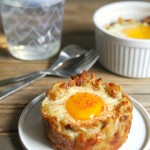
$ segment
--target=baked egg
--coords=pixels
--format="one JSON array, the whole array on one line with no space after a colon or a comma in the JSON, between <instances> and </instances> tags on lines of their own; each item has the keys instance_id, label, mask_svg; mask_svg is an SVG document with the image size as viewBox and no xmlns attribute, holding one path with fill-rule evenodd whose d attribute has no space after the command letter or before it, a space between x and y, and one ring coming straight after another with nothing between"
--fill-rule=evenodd
<instances>
[{"instance_id":1,"label":"baked egg","mask_svg":"<svg viewBox=\"0 0 150 150\"><path fill-rule=\"evenodd\" d=\"M90 78L84 70L83 73L79 75L77 75L67 82L60 82L54 83L50 89L46 93L46 98L42 101L41 111L45 134L49 142L53 145L55 149L64 150L98 150L102 149L109 150L116 150L127 140L128 134L130 130L132 118L132 102L126 94L122 92L121 86L114 83L109 83L107 82L103 83L101 78L95 79L92 73Z\"/></svg>"},{"instance_id":2,"label":"baked egg","mask_svg":"<svg viewBox=\"0 0 150 150\"><path fill-rule=\"evenodd\" d=\"M132 38L141 39L150 39L150 17L148 17L143 20L126 19L119 18L118 21L113 23L109 25L106 25L105 28L112 33L116 35Z\"/></svg>"}]
</instances>

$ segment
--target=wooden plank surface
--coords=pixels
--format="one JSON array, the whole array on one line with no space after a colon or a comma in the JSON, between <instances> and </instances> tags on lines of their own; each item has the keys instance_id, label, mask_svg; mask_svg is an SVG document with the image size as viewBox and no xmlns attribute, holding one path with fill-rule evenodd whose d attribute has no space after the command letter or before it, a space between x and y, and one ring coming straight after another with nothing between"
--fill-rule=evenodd
<instances>
[{"instance_id":1,"label":"wooden plank surface","mask_svg":"<svg viewBox=\"0 0 150 150\"><path fill-rule=\"evenodd\" d=\"M21 146L19 141L17 128L18 120L22 111L27 104L34 98L48 89L53 82L58 81L65 80L69 79L64 79L53 77L47 77L35 82L0 101L0 150L20 150ZM67 0L65 6L64 24L62 40L62 47L68 44L78 44L88 49L95 47L94 34L94 29L92 19L93 14L97 8L107 3L111 2L115 2L117 0ZM112 73L105 69L97 62L94 66L89 72L95 72L95 77L102 77L104 81L116 82L122 86L125 92L126 92L133 97L138 101L145 107L150 115L150 78L146 79L136 79L128 78L116 75ZM3 33L3 29L1 25L0 42L0 80L31 72L45 69L52 64L56 57L48 60L40 61L24 61L18 60L9 55L7 48L7 45L5 36ZM0 87L0 90L4 89L7 86L2 86L4 87Z\"/></svg>"}]
</instances>

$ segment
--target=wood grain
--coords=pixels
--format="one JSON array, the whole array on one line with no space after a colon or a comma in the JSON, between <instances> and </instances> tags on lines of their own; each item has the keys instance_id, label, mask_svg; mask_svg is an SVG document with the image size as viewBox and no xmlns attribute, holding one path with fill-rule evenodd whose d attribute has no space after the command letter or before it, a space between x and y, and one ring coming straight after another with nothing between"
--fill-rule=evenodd
<instances>
[{"instance_id":1,"label":"wood grain","mask_svg":"<svg viewBox=\"0 0 150 150\"><path fill-rule=\"evenodd\" d=\"M46 91L50 87L53 82L64 80L69 80L65 79L53 77L46 77L37 81L22 89L0 101L0 150L21 150L21 145L19 141L17 124L18 126L18 120L22 111L27 104L40 94ZM95 47L94 30L93 22L92 17L96 9L103 5L107 3L114 2L117 0L67 0L65 4L64 24L63 28L62 43L62 47L68 44L78 44L88 49ZM103 81L114 82L120 84L123 88L123 90L142 104L150 115L150 78L144 79L138 79L128 78L117 75L110 72L104 68L97 62L94 66L88 73L94 72L96 77L96 78L101 77L103 78ZM18 60L12 57L8 52L6 40L1 23L0 24L0 80L31 72L40 70L44 70L52 64L56 57L56 56L51 59L42 61L26 61ZM0 87L0 91L1 90L7 87L5 86Z\"/></svg>"}]
</instances>

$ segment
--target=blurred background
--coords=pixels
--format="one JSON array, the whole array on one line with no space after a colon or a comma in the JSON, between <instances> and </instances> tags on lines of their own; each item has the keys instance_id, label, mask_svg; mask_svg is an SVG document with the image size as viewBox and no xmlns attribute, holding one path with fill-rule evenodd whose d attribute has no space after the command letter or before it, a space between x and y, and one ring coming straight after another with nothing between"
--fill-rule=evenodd
<instances>
[{"instance_id":1,"label":"blurred background","mask_svg":"<svg viewBox=\"0 0 150 150\"><path fill-rule=\"evenodd\" d=\"M92 17L96 9L106 4L114 2L122 1L124 0L66 0L65 3L64 19L63 26L62 45L61 44L62 47L68 44L75 43L73 44L78 44L86 48L91 48L95 47L94 32L94 27ZM3 28L1 20L1 17L0 19L0 54L3 53L3 55L9 55L7 52L7 48L5 36L3 33ZM141 0L144 1L150 2L150 0ZM84 42L80 39L83 39L84 37ZM127 0L130 1L132 0ZM135 0L137 1L139 0Z\"/></svg>"}]
</instances>

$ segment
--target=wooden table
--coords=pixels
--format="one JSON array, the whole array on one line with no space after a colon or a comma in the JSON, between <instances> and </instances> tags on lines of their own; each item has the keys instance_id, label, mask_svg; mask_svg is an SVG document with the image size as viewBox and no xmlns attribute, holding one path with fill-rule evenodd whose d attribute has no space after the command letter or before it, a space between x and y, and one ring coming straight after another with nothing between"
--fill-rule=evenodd
<instances>
[{"instance_id":1,"label":"wooden table","mask_svg":"<svg viewBox=\"0 0 150 150\"><path fill-rule=\"evenodd\" d=\"M19 118L21 113L27 104L34 98L48 89L53 82L63 80L59 78L53 77L47 77L35 82L13 94L3 99L0 103L0 150L18 150L22 149L21 145L19 140L17 127ZM65 12L63 33L62 40L62 46L73 43L74 44L78 44L84 47L89 49L95 47L94 36L94 29L92 21L92 16L95 10L99 7L105 4L110 2L114 2L116 0L67 0L65 7ZM145 107L150 115L150 78L146 79L133 79L120 76L114 74L110 72L105 69L97 62L92 69L88 72L95 72L95 77L102 77L104 81L116 82L122 86L124 91L133 97L138 101ZM1 27L0 40L0 80L19 75L28 73L33 71L37 71L43 69L45 69L52 64L54 58L48 60L42 61L33 61L33 62L17 60L8 54L6 40ZM4 89L7 86L2 86L4 87L0 87L0 90Z\"/></svg>"}]
</instances>

